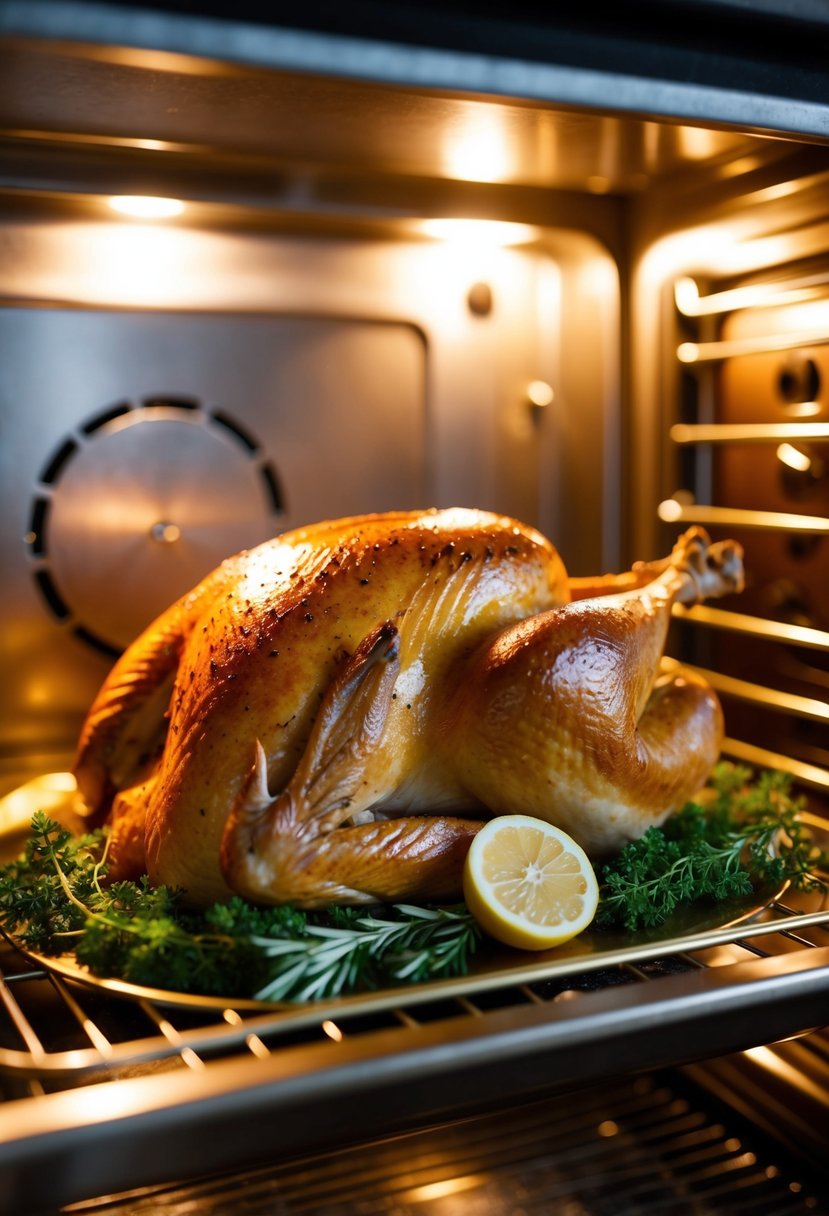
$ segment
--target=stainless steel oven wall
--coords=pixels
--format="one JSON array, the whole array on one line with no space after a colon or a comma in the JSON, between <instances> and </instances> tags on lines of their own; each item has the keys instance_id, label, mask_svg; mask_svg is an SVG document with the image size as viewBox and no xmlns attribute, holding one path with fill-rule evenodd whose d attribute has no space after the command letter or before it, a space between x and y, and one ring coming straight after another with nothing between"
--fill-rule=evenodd
<instances>
[{"instance_id":1,"label":"stainless steel oven wall","mask_svg":"<svg viewBox=\"0 0 829 1216\"><path fill-rule=\"evenodd\" d=\"M103 199L83 198L72 216L42 214L35 223L9 214L1 228L7 249L0 316L2 451L3 666L8 675L0 731L12 751L58 752L70 743L78 720L114 654L225 556L287 528L324 517L435 505L475 505L501 510L543 525L584 562L612 565L618 484L618 276L608 255L586 236L518 225L519 245L501 244L506 228L391 239L291 236L108 219ZM591 360L562 360L589 315ZM564 501L575 465L585 507Z\"/></svg>"},{"instance_id":2,"label":"stainless steel oven wall","mask_svg":"<svg viewBox=\"0 0 829 1216\"><path fill-rule=\"evenodd\" d=\"M638 117L642 95L629 77L609 85L593 72L527 62L501 66L401 43L378 45L326 34L222 22L46 2L0 5L2 183L0 230L3 252L1 325L3 666L7 690L0 718L6 759L23 757L34 772L57 764L113 654L160 609L226 554L284 527L328 515L415 505L473 504L503 510L538 524L555 539L574 574L613 569L662 546L653 523L666 472L653 456L665 423L662 394L626 397L631 322L648 377L657 357L651 301L628 313L633 225L639 206L667 182L710 179L750 156L773 162L778 146L748 133ZM107 205L113 197L138 194L177 199L183 214L156 222L118 219ZM691 114L702 98L656 93ZM729 95L720 92L706 104L728 109Z\"/></svg>"}]
</instances>

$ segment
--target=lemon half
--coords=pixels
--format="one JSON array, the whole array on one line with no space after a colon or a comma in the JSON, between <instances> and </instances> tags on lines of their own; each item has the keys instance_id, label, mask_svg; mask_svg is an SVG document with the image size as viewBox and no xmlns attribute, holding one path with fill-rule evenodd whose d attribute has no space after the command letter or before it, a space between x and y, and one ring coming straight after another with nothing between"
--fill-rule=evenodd
<instances>
[{"instance_id":1,"label":"lemon half","mask_svg":"<svg viewBox=\"0 0 829 1216\"><path fill-rule=\"evenodd\" d=\"M595 917L599 896L598 883L590 861L582 849L567 833L545 821L522 815L506 815L490 820L475 836L466 859L463 880L464 895L468 908L484 931L500 942L523 950L542 950L564 943L582 932Z\"/></svg>"}]
</instances>

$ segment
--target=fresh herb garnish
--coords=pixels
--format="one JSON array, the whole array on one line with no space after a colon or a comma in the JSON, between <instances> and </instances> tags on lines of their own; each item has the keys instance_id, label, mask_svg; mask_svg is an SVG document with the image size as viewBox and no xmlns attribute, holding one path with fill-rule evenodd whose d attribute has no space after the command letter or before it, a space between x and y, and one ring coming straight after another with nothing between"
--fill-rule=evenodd
<instances>
[{"instance_id":1,"label":"fresh herb garnish","mask_svg":"<svg viewBox=\"0 0 829 1216\"><path fill-rule=\"evenodd\" d=\"M22 946L42 955L70 952L95 975L178 992L296 1002L334 997L359 991L466 974L481 935L467 908L437 909L399 905L369 910L333 907L325 912L304 912L292 906L260 907L235 896L198 914L183 907L177 892L142 881L105 883L107 835L102 830L76 838L44 814L37 813L23 857L0 868L0 925ZM681 906L703 900L721 901L776 889L786 881L805 888L824 884L815 872L827 864L799 819L805 799L793 797L787 775L724 763L717 767L703 797L626 847L602 869L597 925L618 925L632 931L657 927Z\"/></svg>"},{"instance_id":2,"label":"fresh herb garnish","mask_svg":"<svg viewBox=\"0 0 829 1216\"><path fill-rule=\"evenodd\" d=\"M690 802L660 828L651 828L638 840L627 845L601 870L601 895L596 925L617 924L629 930L658 927L680 906L707 899L719 901L752 894L758 888L772 889L788 881L802 889L822 885L814 871L821 863L821 856L798 817L806 800L791 796L791 778L777 771L763 771L756 776L746 767L723 762L716 767L701 803Z\"/></svg>"},{"instance_id":3,"label":"fresh herb garnish","mask_svg":"<svg viewBox=\"0 0 829 1216\"><path fill-rule=\"evenodd\" d=\"M173 991L279 1001L309 1001L377 987L464 974L480 933L466 909L430 909L400 905L370 912L353 908L334 908L328 913L304 912L292 907L259 908L235 896L197 915L181 907L177 893L142 881L104 884L106 840L103 831L75 838L40 812L33 817L32 834L22 858L0 869L0 924L25 947L42 954L59 954L70 950L95 975Z\"/></svg>"}]
</instances>

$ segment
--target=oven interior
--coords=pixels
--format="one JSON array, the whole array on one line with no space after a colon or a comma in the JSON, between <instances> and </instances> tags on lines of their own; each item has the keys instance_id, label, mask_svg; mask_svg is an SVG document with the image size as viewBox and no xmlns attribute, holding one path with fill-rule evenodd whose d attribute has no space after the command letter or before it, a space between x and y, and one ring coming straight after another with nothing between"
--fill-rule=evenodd
<instances>
[{"instance_id":1,"label":"oven interior","mask_svg":"<svg viewBox=\"0 0 829 1216\"><path fill-rule=\"evenodd\" d=\"M2 5L0 376L3 700L0 704L0 811L7 852L18 845L32 810L72 799L66 776L80 719L115 656L156 614L227 555L305 521L366 511L439 505L486 506L535 524L553 539L574 575L617 569L667 551L681 526L697 523L745 545L749 586L739 599L676 613L669 654L703 670L724 702L730 758L791 773L816 839L825 846L829 755L829 359L829 151L818 134L778 125L745 115L682 112L665 81L649 77L650 113L572 55L539 83L544 57L516 35L494 78L472 50L222 20L165 9L50 4ZM754 921L551 975L535 970L327 1008L245 1010L112 994L44 971L6 945L0 984L0 1207L5 1211L223 1211L338 1212L380 1212L501 1211L518 1196L523 1210L825 1211L825 1103L829 1094L827 901L821 893L784 892ZM168 203L168 214L147 215L147 198ZM145 213L114 210L137 196Z\"/></svg>"}]
</instances>

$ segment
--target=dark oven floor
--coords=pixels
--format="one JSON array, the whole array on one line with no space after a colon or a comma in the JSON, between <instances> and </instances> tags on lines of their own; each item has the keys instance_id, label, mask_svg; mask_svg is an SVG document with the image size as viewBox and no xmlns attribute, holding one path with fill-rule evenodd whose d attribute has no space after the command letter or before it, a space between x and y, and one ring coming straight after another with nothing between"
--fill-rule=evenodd
<instances>
[{"instance_id":1,"label":"dark oven floor","mask_svg":"<svg viewBox=\"0 0 829 1216\"><path fill-rule=\"evenodd\" d=\"M466 1216L650 1216L788 1216L829 1214L829 1172L795 1155L682 1072L644 1075L466 1119L268 1167L110 1197L60 1209L67 1216L236 1216L439 1216L462 1212Z\"/></svg>"}]
</instances>

